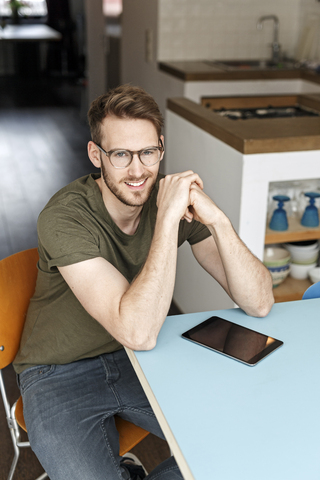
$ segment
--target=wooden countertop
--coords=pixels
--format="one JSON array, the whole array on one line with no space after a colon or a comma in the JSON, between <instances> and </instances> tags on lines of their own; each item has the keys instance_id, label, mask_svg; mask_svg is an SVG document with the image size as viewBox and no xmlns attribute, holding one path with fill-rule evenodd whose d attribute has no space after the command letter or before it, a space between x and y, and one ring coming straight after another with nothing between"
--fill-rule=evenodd
<instances>
[{"instance_id":1,"label":"wooden countertop","mask_svg":"<svg viewBox=\"0 0 320 480\"><path fill-rule=\"evenodd\" d=\"M203 60L204 61L185 61L159 62L158 66L160 70L170 74L175 77L185 81L211 81L240 80L295 79L299 78L316 83L320 83L320 75L311 70L295 68L289 69L273 69L264 70L258 69L230 70L226 71L226 70L214 65L211 62Z\"/></svg>"},{"instance_id":2,"label":"wooden countertop","mask_svg":"<svg viewBox=\"0 0 320 480\"><path fill-rule=\"evenodd\" d=\"M220 116L209 109L186 98L172 98L167 101L167 108L244 154L315 150L320 149L320 117L304 117L234 120ZM268 104L272 104L271 99L281 99L280 102L293 101L299 105L315 109L320 111L320 93L310 95L303 95L252 97L251 98L263 99ZM251 97L238 97L240 102ZM216 98L221 106L223 98ZM257 108L259 106L262 100L258 100ZM237 101L233 96L232 101ZM231 99L226 98L226 102ZM235 104L234 108L239 108Z\"/></svg>"}]
</instances>

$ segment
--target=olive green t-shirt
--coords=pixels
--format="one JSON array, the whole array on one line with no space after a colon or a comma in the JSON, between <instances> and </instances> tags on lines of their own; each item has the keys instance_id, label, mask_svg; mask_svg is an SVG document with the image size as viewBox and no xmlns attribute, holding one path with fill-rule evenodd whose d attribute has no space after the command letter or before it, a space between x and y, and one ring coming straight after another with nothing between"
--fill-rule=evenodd
<instances>
[{"instance_id":1,"label":"olive green t-shirt","mask_svg":"<svg viewBox=\"0 0 320 480\"><path fill-rule=\"evenodd\" d=\"M30 303L19 351L14 361L14 369L19 373L31 366L39 365L64 364L121 349L122 345L109 334L82 306L64 280L57 267L65 266L96 257L103 257L119 270L130 283L140 271L148 254L154 230L157 211L156 201L161 174L149 199L143 207L138 228L133 235L125 234L112 220L102 199L101 193L96 181L100 174L91 174L74 181L54 195L39 215L38 224L38 248L39 252L38 275L35 293ZM186 240L192 245L208 237L210 233L207 227L195 221L191 223L180 221L178 247Z\"/></svg>"}]
</instances>

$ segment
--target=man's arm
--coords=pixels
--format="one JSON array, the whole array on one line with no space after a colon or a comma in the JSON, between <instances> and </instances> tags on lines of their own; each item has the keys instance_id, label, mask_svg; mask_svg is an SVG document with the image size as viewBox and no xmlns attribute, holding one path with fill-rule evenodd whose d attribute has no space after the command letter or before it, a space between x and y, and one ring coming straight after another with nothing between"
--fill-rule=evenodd
<instances>
[{"instance_id":1,"label":"man's arm","mask_svg":"<svg viewBox=\"0 0 320 480\"><path fill-rule=\"evenodd\" d=\"M160 181L158 197L158 211L154 234L150 249L145 263L141 271L130 285L119 271L103 258L95 258L64 267L59 267L59 270L73 292L87 312L103 325L109 333L123 345L136 350L144 350L151 349L155 346L157 337L169 309L173 293L176 270L178 227L180 220L183 216L189 204L190 192L190 186L195 182L202 187L202 183L199 176L190 171L181 174L171 175L166 177Z\"/></svg>"},{"instance_id":2,"label":"man's arm","mask_svg":"<svg viewBox=\"0 0 320 480\"><path fill-rule=\"evenodd\" d=\"M234 230L229 219L225 215L203 191L193 184L191 190L191 206L189 210L195 219L208 226L212 236L193 246L192 250L196 258L203 268L215 278L239 307L243 309L248 315L262 317L268 314L274 302L272 290L272 281L270 273L264 265L251 253L238 236Z\"/></svg>"}]
</instances>

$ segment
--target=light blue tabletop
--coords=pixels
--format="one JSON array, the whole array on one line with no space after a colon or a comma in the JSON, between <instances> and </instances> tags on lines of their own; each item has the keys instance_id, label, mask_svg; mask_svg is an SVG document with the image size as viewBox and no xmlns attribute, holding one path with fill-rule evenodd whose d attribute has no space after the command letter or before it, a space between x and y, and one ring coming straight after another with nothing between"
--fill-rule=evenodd
<instances>
[{"instance_id":1,"label":"light blue tabletop","mask_svg":"<svg viewBox=\"0 0 320 480\"><path fill-rule=\"evenodd\" d=\"M156 410L160 410L192 474L185 477L204 480L320 480L320 299L275 304L269 316L262 319L250 317L238 309L225 310L167 317L159 336L156 348L148 352L133 352L141 370L147 383L155 397ZM250 367L181 338L182 333L215 314L283 341L284 345L254 367Z\"/></svg>"}]
</instances>

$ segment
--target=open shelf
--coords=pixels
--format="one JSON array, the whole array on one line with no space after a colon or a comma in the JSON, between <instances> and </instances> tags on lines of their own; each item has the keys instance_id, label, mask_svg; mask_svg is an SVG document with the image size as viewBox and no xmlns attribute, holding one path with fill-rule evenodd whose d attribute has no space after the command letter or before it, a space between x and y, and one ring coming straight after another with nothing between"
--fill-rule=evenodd
<instances>
[{"instance_id":1,"label":"open shelf","mask_svg":"<svg viewBox=\"0 0 320 480\"><path fill-rule=\"evenodd\" d=\"M309 240L315 240L320 239L320 227L312 228L302 226L297 218L289 217L288 222L289 226L288 230L279 232L271 230L267 225L266 229L265 242L266 245ZM284 282L277 287L273 289L274 298L276 303L290 301L301 300L304 292L312 284L309 279L303 280L298 280L293 278L289 275Z\"/></svg>"},{"instance_id":2,"label":"open shelf","mask_svg":"<svg viewBox=\"0 0 320 480\"><path fill-rule=\"evenodd\" d=\"M304 292L313 283L308 279L302 280L298 280L293 278L289 275L282 284L277 287L273 289L274 298L276 303L290 301L301 300Z\"/></svg>"},{"instance_id":3,"label":"open shelf","mask_svg":"<svg viewBox=\"0 0 320 480\"><path fill-rule=\"evenodd\" d=\"M299 220L293 217L289 217L288 220L289 227L287 231L280 231L282 232L271 230L268 226L266 227L265 244L283 243L290 242L309 240L320 239L320 227L313 228L307 227L302 226Z\"/></svg>"}]
</instances>

